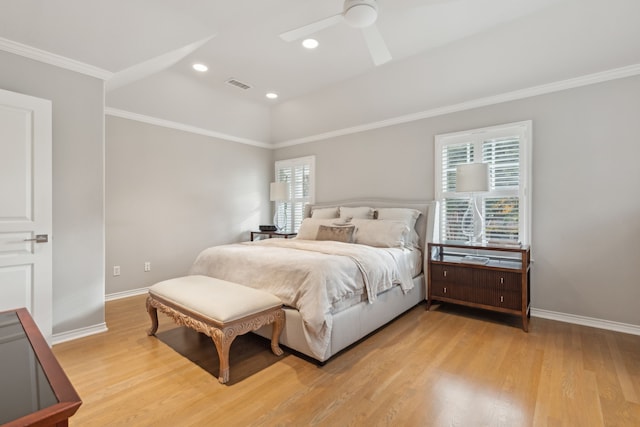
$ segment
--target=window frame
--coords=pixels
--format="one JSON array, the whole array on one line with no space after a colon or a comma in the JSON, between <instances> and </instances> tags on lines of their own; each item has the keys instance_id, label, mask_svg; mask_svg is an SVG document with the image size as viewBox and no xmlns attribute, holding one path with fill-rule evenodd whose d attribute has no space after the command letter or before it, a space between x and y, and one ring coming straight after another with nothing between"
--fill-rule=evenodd
<instances>
[{"instance_id":1,"label":"window frame","mask_svg":"<svg viewBox=\"0 0 640 427\"><path fill-rule=\"evenodd\" d=\"M459 145L470 143L474 145L474 157L473 162L483 162L482 146L485 141L510 137L517 137L519 141L519 184L517 195L519 200L518 219L518 228L519 242L526 245L531 243L531 229L532 223L531 219L532 149L532 120L516 122L444 134L435 135L435 153L434 157L435 185L435 197L440 203L440 209L445 209L444 199L470 199L468 194L458 194L453 191L445 191L443 179L443 151L446 146ZM482 206L485 197L494 197L506 194L501 190L494 190L488 192L475 195ZM445 212L440 212L439 236L445 238L446 219ZM483 231L486 225L482 223Z\"/></svg>"},{"instance_id":2,"label":"window frame","mask_svg":"<svg viewBox=\"0 0 640 427\"><path fill-rule=\"evenodd\" d=\"M280 182L281 175L280 171L284 169L290 169L294 170L298 167L309 167L308 195L305 197L294 197L296 192L293 184L290 188L289 195L289 199L285 201L275 202L274 209L274 218L280 216L280 211L285 206L290 207L290 214L286 214L287 224L283 227L283 231L296 232L299 228L304 212L304 204L315 204L315 155L275 161L274 166L274 182ZM297 204L300 204L299 209L295 209ZM296 213L296 212L300 212L300 219Z\"/></svg>"}]
</instances>

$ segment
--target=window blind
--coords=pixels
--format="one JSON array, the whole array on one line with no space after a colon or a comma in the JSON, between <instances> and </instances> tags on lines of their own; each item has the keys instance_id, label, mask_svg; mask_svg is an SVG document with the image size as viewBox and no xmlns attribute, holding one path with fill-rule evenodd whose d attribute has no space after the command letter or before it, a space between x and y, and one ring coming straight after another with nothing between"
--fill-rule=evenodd
<instances>
[{"instance_id":1,"label":"window blind","mask_svg":"<svg viewBox=\"0 0 640 427\"><path fill-rule=\"evenodd\" d=\"M455 192L456 188L456 168L458 165L472 162L474 158L475 148L473 144L468 142L452 144L445 145L442 150L442 173L440 181L442 193L446 196L442 199L441 208L441 218L442 216L440 236L445 236L445 240L466 240L463 228L463 221L464 215L469 207L470 200L459 197Z\"/></svg>"},{"instance_id":2,"label":"window blind","mask_svg":"<svg viewBox=\"0 0 640 427\"><path fill-rule=\"evenodd\" d=\"M488 140L482 142L482 162L490 164L490 192L483 196L483 210L485 233L487 240L494 241L521 242L519 230L519 198L520 176L520 137L509 137Z\"/></svg>"},{"instance_id":3,"label":"window blind","mask_svg":"<svg viewBox=\"0 0 640 427\"><path fill-rule=\"evenodd\" d=\"M436 197L440 202L440 235L445 240L469 240L465 232L465 214L475 196L482 212L484 237L489 241L499 243L528 243L530 224L528 210L530 206L527 189L530 167L530 147L531 121L450 134L436 136ZM456 167L461 164L479 162L489 164L489 192L473 194L464 193L456 193Z\"/></svg>"},{"instance_id":4,"label":"window blind","mask_svg":"<svg viewBox=\"0 0 640 427\"><path fill-rule=\"evenodd\" d=\"M302 221L303 217L305 204L314 202L314 176L315 156L278 161L275 164L275 176L277 182L285 182L289 183L290 191L288 200L280 202L276 202L276 223L286 231L291 232L297 232Z\"/></svg>"}]
</instances>

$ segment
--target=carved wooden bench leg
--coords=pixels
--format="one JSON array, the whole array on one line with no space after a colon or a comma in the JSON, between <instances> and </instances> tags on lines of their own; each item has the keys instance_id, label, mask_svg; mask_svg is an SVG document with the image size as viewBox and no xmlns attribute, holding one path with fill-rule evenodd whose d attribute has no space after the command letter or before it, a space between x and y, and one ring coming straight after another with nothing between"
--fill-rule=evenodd
<instances>
[{"instance_id":1,"label":"carved wooden bench leg","mask_svg":"<svg viewBox=\"0 0 640 427\"><path fill-rule=\"evenodd\" d=\"M212 337L219 357L219 382L223 384L227 383L229 379L229 359L230 347L237 335L232 327L224 330L217 329L213 329Z\"/></svg>"},{"instance_id":2,"label":"carved wooden bench leg","mask_svg":"<svg viewBox=\"0 0 640 427\"><path fill-rule=\"evenodd\" d=\"M152 298L149 296L146 301L146 307L148 312L151 319L151 326L147 333L149 336L153 336L157 332L159 323L158 322L157 308L152 305Z\"/></svg>"},{"instance_id":3,"label":"carved wooden bench leg","mask_svg":"<svg viewBox=\"0 0 640 427\"><path fill-rule=\"evenodd\" d=\"M275 355L280 356L283 354L283 350L279 347L279 338L281 334L284 325L285 317L284 310L280 309L274 313L274 322L272 330L271 347L272 351Z\"/></svg>"},{"instance_id":4,"label":"carved wooden bench leg","mask_svg":"<svg viewBox=\"0 0 640 427\"><path fill-rule=\"evenodd\" d=\"M151 327L148 331L148 335L155 335L158 329L158 310L171 318L179 325L188 327L211 337L215 345L219 358L220 367L218 379L223 384L228 382L230 375L230 363L229 359L230 347L236 336L254 331L263 326L273 323L271 346L272 352L279 356L283 354L278 342L285 323L285 316L280 299L269 293L234 283L204 276L187 276L160 282L150 287L146 305L151 321ZM237 300L252 301L248 308L240 303L226 308L224 298L230 295ZM205 297L209 304L203 307L195 302ZM200 306L200 311L196 311L191 308L191 304ZM189 292L184 292L186 286Z\"/></svg>"}]
</instances>

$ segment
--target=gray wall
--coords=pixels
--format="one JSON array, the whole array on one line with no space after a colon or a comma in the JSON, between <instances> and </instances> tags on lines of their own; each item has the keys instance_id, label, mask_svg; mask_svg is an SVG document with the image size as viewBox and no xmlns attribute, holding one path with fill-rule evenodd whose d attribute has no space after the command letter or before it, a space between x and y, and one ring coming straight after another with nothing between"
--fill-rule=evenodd
<instances>
[{"instance_id":1,"label":"gray wall","mask_svg":"<svg viewBox=\"0 0 640 427\"><path fill-rule=\"evenodd\" d=\"M379 197L434 198L434 135L523 120L533 119L533 194L532 255L535 261L532 276L532 306L539 309L636 325L640 325L640 289L637 268L640 258L640 200L638 196L640 145L640 121L640 77L632 77L389 127L276 150L275 160L316 154L316 200L320 202L344 198L372 196Z\"/></svg>"},{"instance_id":2,"label":"gray wall","mask_svg":"<svg viewBox=\"0 0 640 427\"><path fill-rule=\"evenodd\" d=\"M147 124L126 119L106 116L106 295L121 293L146 287L158 281L184 275L199 252L206 247L249 239L249 231L262 223L269 223L270 203L268 199L268 188L273 175L273 154L271 150ZM121 276L113 277L113 265L121 266ZM151 262L151 272L144 272L145 261Z\"/></svg>"},{"instance_id":3,"label":"gray wall","mask_svg":"<svg viewBox=\"0 0 640 427\"><path fill-rule=\"evenodd\" d=\"M316 154L316 201L366 196L412 198L432 198L434 193L433 148L434 135L497 124L532 119L534 127L533 156L533 304L534 308L640 325L640 312L636 306L640 296L635 266L640 259L635 243L640 241L640 199L636 197L640 174L636 159L640 156L638 112L640 108L640 77L634 77L311 143L273 151L116 118L107 118L106 243L105 238L103 81L0 51L0 88L48 99L53 101L53 224L54 241L53 298L53 332L60 333L97 325L104 321L105 257L107 261L107 294L130 291L185 272L199 250L207 246L248 239L248 231L262 222L271 222L268 186L273 174L273 160ZM121 265L122 276L112 277L112 265ZM152 262L152 272L143 273L144 261Z\"/></svg>"},{"instance_id":4,"label":"gray wall","mask_svg":"<svg viewBox=\"0 0 640 427\"><path fill-rule=\"evenodd\" d=\"M97 79L8 53L0 51L0 88L51 100L53 109L53 322L53 334L102 324L104 320L104 187L104 92L102 80Z\"/></svg>"}]
</instances>

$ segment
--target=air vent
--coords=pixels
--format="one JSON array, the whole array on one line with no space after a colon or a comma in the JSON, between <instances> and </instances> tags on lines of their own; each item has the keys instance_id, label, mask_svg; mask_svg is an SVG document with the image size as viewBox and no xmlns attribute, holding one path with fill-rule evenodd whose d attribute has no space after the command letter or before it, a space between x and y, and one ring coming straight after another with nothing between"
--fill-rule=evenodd
<instances>
[{"instance_id":1,"label":"air vent","mask_svg":"<svg viewBox=\"0 0 640 427\"><path fill-rule=\"evenodd\" d=\"M226 81L227 84L237 87L241 89L246 90L251 88L251 86L237 80L233 78L231 78Z\"/></svg>"}]
</instances>

